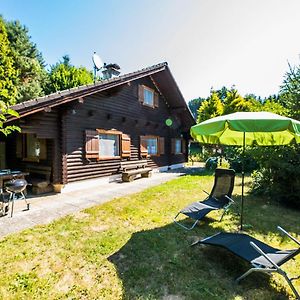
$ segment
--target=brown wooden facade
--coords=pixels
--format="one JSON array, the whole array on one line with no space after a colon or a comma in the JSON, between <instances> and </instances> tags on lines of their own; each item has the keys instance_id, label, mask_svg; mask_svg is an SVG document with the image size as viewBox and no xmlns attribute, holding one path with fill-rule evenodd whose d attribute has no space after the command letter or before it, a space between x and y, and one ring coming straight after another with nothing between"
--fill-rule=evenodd
<instances>
[{"instance_id":1,"label":"brown wooden facade","mask_svg":"<svg viewBox=\"0 0 300 300\"><path fill-rule=\"evenodd\" d=\"M6 167L13 169L25 169L30 165L43 165L51 168L51 182L65 184L81 180L113 175L119 173L121 161L147 159L150 166L154 168L179 164L187 161L187 148L189 136L189 128L193 125L194 121L166 64L162 64L131 74L125 75L119 79L113 79L98 85L98 89L93 86L71 90L62 97L59 93L53 96L43 98L35 103L31 101L15 108L20 113L21 119L10 121L19 124L22 133L13 133L3 140L6 146ZM113 157L99 157L97 141L94 137L102 133L116 134L120 140L119 149L120 155ZM36 161L26 157L26 140L28 143L28 135L38 139L45 149L38 150L44 152ZM151 137L157 139L158 145L158 152L153 155L145 152L144 139ZM150 106L144 103L141 94L142 87L154 91L154 105ZM175 143L181 140L181 151L175 151ZM167 118L172 120L172 126L165 125ZM105 84L110 86L104 89Z\"/></svg>"}]
</instances>

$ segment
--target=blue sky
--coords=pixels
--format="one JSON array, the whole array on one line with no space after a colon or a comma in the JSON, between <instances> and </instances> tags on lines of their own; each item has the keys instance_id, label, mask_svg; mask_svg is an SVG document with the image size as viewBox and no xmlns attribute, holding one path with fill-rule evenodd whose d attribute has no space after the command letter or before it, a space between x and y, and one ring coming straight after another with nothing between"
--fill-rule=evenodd
<instances>
[{"instance_id":1,"label":"blue sky","mask_svg":"<svg viewBox=\"0 0 300 300\"><path fill-rule=\"evenodd\" d=\"M29 32L48 65L55 64L64 54L69 54L74 65L92 69L92 55L95 50L105 63L119 63L123 74L161 62L167 61L178 85L187 101L199 96L208 97L211 87L220 88L224 85L229 87L234 84L241 94L252 93L264 97L278 92L283 77L288 68L288 62L299 65L300 43L299 35L300 25L300 0L145 0L85 0L43 0L2 0L0 12L6 20L18 20L28 28Z\"/></svg>"}]
</instances>

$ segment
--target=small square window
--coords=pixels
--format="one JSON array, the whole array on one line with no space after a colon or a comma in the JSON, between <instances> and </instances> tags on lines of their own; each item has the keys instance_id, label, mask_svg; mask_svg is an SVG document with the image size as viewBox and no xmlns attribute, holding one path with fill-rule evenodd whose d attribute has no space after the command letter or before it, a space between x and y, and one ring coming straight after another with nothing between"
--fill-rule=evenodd
<instances>
[{"instance_id":1,"label":"small square window","mask_svg":"<svg viewBox=\"0 0 300 300\"><path fill-rule=\"evenodd\" d=\"M154 91L150 89L146 88L144 88L144 104L147 105L148 105L153 107L154 105Z\"/></svg>"}]
</instances>

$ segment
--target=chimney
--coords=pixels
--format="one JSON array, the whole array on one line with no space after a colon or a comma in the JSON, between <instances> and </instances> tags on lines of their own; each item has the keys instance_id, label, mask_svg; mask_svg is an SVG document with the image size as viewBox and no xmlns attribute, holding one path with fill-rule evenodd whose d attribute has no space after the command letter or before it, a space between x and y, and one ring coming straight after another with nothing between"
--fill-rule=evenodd
<instances>
[{"instance_id":1,"label":"chimney","mask_svg":"<svg viewBox=\"0 0 300 300\"><path fill-rule=\"evenodd\" d=\"M103 76L103 79L110 79L114 77L117 77L120 73L120 67L119 65L114 63L115 64L104 64L102 72Z\"/></svg>"}]
</instances>

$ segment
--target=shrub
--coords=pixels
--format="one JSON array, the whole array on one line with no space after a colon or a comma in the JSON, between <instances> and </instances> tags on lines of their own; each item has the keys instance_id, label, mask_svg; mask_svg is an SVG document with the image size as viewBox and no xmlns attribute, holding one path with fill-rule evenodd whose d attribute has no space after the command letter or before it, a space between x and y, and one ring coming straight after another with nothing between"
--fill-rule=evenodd
<instances>
[{"instance_id":1,"label":"shrub","mask_svg":"<svg viewBox=\"0 0 300 300\"><path fill-rule=\"evenodd\" d=\"M296 145L290 146L266 147L258 147L254 148L252 154L260 167L259 171L252 173L253 181L252 192L261 194L268 195L275 200L291 205L300 207L300 168L298 167L300 164L300 146Z\"/></svg>"},{"instance_id":2,"label":"shrub","mask_svg":"<svg viewBox=\"0 0 300 300\"><path fill-rule=\"evenodd\" d=\"M242 165L244 162L244 171L247 172L251 172L259 167L256 161L253 157L251 147L246 147L244 155L243 156L243 151L242 147L238 147L232 146L231 147L227 146L228 147L224 147L224 155L230 166L230 168L234 169L237 173L242 171Z\"/></svg>"}]
</instances>

